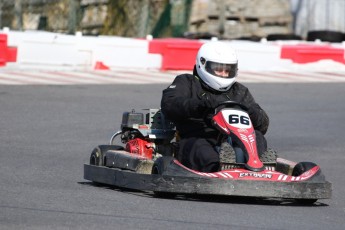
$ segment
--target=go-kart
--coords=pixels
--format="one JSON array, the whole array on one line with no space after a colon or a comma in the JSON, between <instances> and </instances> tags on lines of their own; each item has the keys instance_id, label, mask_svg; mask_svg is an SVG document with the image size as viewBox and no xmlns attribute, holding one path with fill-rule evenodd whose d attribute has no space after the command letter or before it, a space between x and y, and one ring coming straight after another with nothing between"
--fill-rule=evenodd
<instances>
[{"instance_id":1,"label":"go-kart","mask_svg":"<svg viewBox=\"0 0 345 230\"><path fill-rule=\"evenodd\" d=\"M312 204L318 200L331 198L332 186L325 178L319 166L311 162L294 162L278 157L275 151L270 149L261 155L258 154L255 132L245 106L233 101L228 101L220 104L215 110L212 122L219 131L220 136L225 140L227 136L238 141L241 151L235 155L235 160L222 164L220 171L210 173L193 170L185 166L176 159L179 144L178 143L179 138L173 123L165 119L164 114L158 109L150 109L146 112L137 112L133 111L123 113L121 129L112 136L108 145L99 145L92 151L89 164L84 164L84 179L98 183L130 189L145 191L152 191L158 196L169 196L180 194L220 195L265 198L292 199L303 204ZM119 139L121 140L121 144L114 143ZM236 158L245 160L237 162ZM242 158L237 155L242 154Z\"/></svg>"}]
</instances>

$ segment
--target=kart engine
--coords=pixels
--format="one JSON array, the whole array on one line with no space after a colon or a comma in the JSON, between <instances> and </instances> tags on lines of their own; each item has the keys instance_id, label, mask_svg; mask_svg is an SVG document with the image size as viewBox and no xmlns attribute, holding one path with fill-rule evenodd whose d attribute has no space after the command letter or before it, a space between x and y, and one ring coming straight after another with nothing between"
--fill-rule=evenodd
<instances>
[{"instance_id":1,"label":"kart engine","mask_svg":"<svg viewBox=\"0 0 345 230\"><path fill-rule=\"evenodd\" d=\"M123 115L121 127L122 132L121 139L122 143L125 143L125 150L128 152L139 155L148 159L153 159L156 154L173 156L174 148L170 142L174 138L175 134L174 125L170 122L166 120L162 114L159 109L150 109L148 113L147 112L145 116L143 113L138 113L133 110L130 112L124 112Z\"/></svg>"},{"instance_id":2,"label":"kart engine","mask_svg":"<svg viewBox=\"0 0 345 230\"><path fill-rule=\"evenodd\" d=\"M155 146L155 144L151 142L149 142L143 139L139 138L135 138L130 140L126 143L125 151L142 156L148 159L152 159Z\"/></svg>"}]
</instances>

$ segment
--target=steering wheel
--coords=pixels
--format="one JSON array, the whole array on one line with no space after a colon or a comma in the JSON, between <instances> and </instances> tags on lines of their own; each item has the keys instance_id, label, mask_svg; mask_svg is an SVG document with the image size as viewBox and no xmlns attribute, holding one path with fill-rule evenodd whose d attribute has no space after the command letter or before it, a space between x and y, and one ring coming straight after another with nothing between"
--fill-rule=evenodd
<instances>
[{"instance_id":1,"label":"steering wheel","mask_svg":"<svg viewBox=\"0 0 345 230\"><path fill-rule=\"evenodd\" d=\"M245 111L248 111L248 107L238 102L230 100L226 101L224 101L219 103L215 109L215 113L218 113L221 109L226 108L234 108L239 107L241 109Z\"/></svg>"}]
</instances>

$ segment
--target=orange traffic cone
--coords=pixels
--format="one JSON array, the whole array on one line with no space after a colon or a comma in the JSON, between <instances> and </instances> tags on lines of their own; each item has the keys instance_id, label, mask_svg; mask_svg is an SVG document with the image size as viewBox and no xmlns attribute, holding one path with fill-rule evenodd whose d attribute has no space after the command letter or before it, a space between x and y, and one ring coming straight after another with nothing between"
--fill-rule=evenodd
<instances>
[{"instance_id":1,"label":"orange traffic cone","mask_svg":"<svg viewBox=\"0 0 345 230\"><path fill-rule=\"evenodd\" d=\"M95 63L95 65L94 69L97 70L109 70L110 68L103 63L104 62L98 61Z\"/></svg>"}]
</instances>

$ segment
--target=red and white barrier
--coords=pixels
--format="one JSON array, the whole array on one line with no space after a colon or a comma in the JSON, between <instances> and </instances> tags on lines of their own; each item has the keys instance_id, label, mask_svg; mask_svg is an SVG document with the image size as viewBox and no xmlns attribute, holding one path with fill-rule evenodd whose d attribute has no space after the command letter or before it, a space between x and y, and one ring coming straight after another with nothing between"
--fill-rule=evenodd
<instances>
[{"instance_id":1,"label":"red and white barrier","mask_svg":"<svg viewBox=\"0 0 345 230\"><path fill-rule=\"evenodd\" d=\"M15 47L8 46L8 38L7 34L1 34L0 32L0 67L5 66L9 62L16 62L17 56L17 48Z\"/></svg>"},{"instance_id":2,"label":"red and white barrier","mask_svg":"<svg viewBox=\"0 0 345 230\"><path fill-rule=\"evenodd\" d=\"M66 70L108 70L114 68L123 68L169 70L192 70L197 52L201 45L206 42L213 42L208 40L191 40L179 38L151 39L139 39L110 36L100 36L96 37L82 36L79 32L75 35L68 35L36 31L28 31L22 32L5 30L0 33L0 67L4 68ZM327 64L333 70L345 71L345 59L344 54L345 44L331 44L327 43L294 41L290 42L262 42L240 41L228 41L237 51L239 59L239 69L249 71L305 69L315 70L315 65L321 66L323 70L327 70Z\"/></svg>"}]
</instances>

